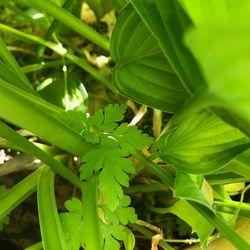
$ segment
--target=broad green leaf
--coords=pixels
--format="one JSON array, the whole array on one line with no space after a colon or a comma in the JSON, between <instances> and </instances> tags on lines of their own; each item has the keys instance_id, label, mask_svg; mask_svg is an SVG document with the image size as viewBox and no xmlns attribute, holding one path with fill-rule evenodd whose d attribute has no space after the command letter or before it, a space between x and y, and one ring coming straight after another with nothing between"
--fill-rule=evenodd
<instances>
[{"instance_id":1,"label":"broad green leaf","mask_svg":"<svg viewBox=\"0 0 250 250\"><path fill-rule=\"evenodd\" d=\"M230 112L234 116L244 122L244 128L250 127L250 89L249 85L250 75L248 70L250 63L250 42L249 27L250 23L249 19L250 11L250 6L249 1L239 1L236 8L231 11L228 11L226 20L223 22L218 22L214 23L212 20L205 23L201 22L195 27L194 27L186 34L185 41L187 45L199 63L204 74L208 86L207 87L206 94L210 97L211 101L210 105L222 108ZM211 15L211 19L213 19L213 15Z\"/></svg>"},{"instance_id":2,"label":"broad green leaf","mask_svg":"<svg viewBox=\"0 0 250 250\"><path fill-rule=\"evenodd\" d=\"M210 197L206 197L205 193L202 189L203 180L203 176L199 175L193 175L185 173L181 171L177 171L175 180L174 191L174 196L181 199L190 200L194 201L201 204L202 205L213 212L212 208L209 203Z\"/></svg>"},{"instance_id":3,"label":"broad green leaf","mask_svg":"<svg viewBox=\"0 0 250 250\"><path fill-rule=\"evenodd\" d=\"M111 55L116 64L113 73L113 80L115 87L118 91L121 94L140 103L163 110L167 112L174 112L182 105L189 95L181 83L161 51L157 41L130 4L123 9L118 18L116 25L112 34L111 47Z\"/></svg>"},{"instance_id":4,"label":"broad green leaf","mask_svg":"<svg viewBox=\"0 0 250 250\"><path fill-rule=\"evenodd\" d=\"M167 59L184 86L192 93L205 83L204 82L197 65L191 54L185 47L182 41L183 39L183 35L185 30L191 23L179 4L178 1L166 0L158 0L154 1L150 0L131 0L132 3L138 13L149 28L159 43Z\"/></svg>"},{"instance_id":5,"label":"broad green leaf","mask_svg":"<svg viewBox=\"0 0 250 250\"><path fill-rule=\"evenodd\" d=\"M250 179L250 150L248 149L242 153L237 157L227 164L226 164L224 168L225 170L226 171L241 175L249 179Z\"/></svg>"},{"instance_id":6,"label":"broad green leaf","mask_svg":"<svg viewBox=\"0 0 250 250\"><path fill-rule=\"evenodd\" d=\"M88 147L92 147L90 144L86 143L83 137L82 137L52 115L56 111L48 113L48 108L50 105L42 99L34 96L0 79L0 85L1 89L0 94L0 117L5 119L10 122L16 125L27 129L42 137L44 139L70 152L77 154L81 154L86 151Z\"/></svg>"},{"instance_id":7,"label":"broad green leaf","mask_svg":"<svg viewBox=\"0 0 250 250\"><path fill-rule=\"evenodd\" d=\"M246 249L250 248L250 245L239 236L232 227L228 226L229 225L220 218L209 210L204 206L196 202L192 201L188 201L189 204L195 209L196 209L198 214L200 214L209 222L215 227L238 249ZM135 156L143 162L141 163L145 164L146 168L153 173L167 185L171 188L173 189L174 183L174 178L164 169L159 167L158 165L144 157L140 154L139 153Z\"/></svg>"},{"instance_id":8,"label":"broad green leaf","mask_svg":"<svg viewBox=\"0 0 250 250\"><path fill-rule=\"evenodd\" d=\"M1 203L0 210L0 220L1 220L15 208L36 191L36 189L38 181L41 171L42 168L39 168L39 169L35 171L22 180L6 192L0 196L0 205Z\"/></svg>"},{"instance_id":9,"label":"broad green leaf","mask_svg":"<svg viewBox=\"0 0 250 250\"><path fill-rule=\"evenodd\" d=\"M189 173L202 173L204 174L218 170L242 152L250 147L250 139L237 129L225 123L219 118L208 111L203 111L192 116L171 130L170 130L160 139L160 149L163 159L170 163L174 164L177 169L183 170Z\"/></svg>"},{"instance_id":10,"label":"broad green leaf","mask_svg":"<svg viewBox=\"0 0 250 250\"><path fill-rule=\"evenodd\" d=\"M205 245L209 236L210 236L214 229L214 226L209 222L190 205L187 201L183 200L179 200L172 205L172 206L165 208L151 208L151 210L157 213L163 213L161 214L170 213L174 214L180 218L192 227L192 231L196 232L200 239L202 244Z\"/></svg>"},{"instance_id":11,"label":"broad green leaf","mask_svg":"<svg viewBox=\"0 0 250 250\"><path fill-rule=\"evenodd\" d=\"M195 25L205 24L208 22L212 22L216 24L220 23L225 21L228 15L227 10L227 4L228 0L209 0L205 1L197 0L180 0L181 3L183 7L190 17Z\"/></svg>"},{"instance_id":12,"label":"broad green leaf","mask_svg":"<svg viewBox=\"0 0 250 250\"><path fill-rule=\"evenodd\" d=\"M67 81L64 77L63 72L53 72L46 77L37 88L38 93L47 101L53 104L63 108L66 110L70 110L75 109L79 111L86 112L88 104L88 96L86 90L84 86L76 74L70 73L67 76Z\"/></svg>"},{"instance_id":13,"label":"broad green leaf","mask_svg":"<svg viewBox=\"0 0 250 250\"><path fill-rule=\"evenodd\" d=\"M54 173L49 168L45 166L42 170L38 183L37 191L38 209L39 221L41 232L44 250L67 250L66 240L65 239L59 217L56 204L54 186Z\"/></svg>"}]
</instances>

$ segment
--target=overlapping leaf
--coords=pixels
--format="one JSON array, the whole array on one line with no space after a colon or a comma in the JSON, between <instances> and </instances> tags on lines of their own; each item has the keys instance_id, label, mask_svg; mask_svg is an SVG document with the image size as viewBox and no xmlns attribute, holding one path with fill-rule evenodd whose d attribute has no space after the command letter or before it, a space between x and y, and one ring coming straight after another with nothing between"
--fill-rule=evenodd
<instances>
[{"instance_id":1,"label":"overlapping leaf","mask_svg":"<svg viewBox=\"0 0 250 250\"><path fill-rule=\"evenodd\" d=\"M196 63L190 52L186 49L182 41L183 39L183 35L185 30L191 23L189 19L178 3L178 1L166 0L158 0L154 1L150 0L132 0L131 2L143 20L148 26L159 43L167 59L184 86L185 86L188 91L193 92L199 88L204 82Z\"/></svg>"},{"instance_id":2,"label":"overlapping leaf","mask_svg":"<svg viewBox=\"0 0 250 250\"><path fill-rule=\"evenodd\" d=\"M183 103L189 95L181 83L161 51L157 41L135 11L134 11L132 6L129 4L120 14L113 32L111 43L111 55L116 64L116 66L113 72L113 81L116 89L123 95L138 102L169 112L175 112Z\"/></svg>"},{"instance_id":3,"label":"overlapping leaf","mask_svg":"<svg viewBox=\"0 0 250 250\"><path fill-rule=\"evenodd\" d=\"M204 111L193 115L188 119L172 130L168 131L161 139L160 144L160 148L163 159L170 163L174 164L176 168L181 169L189 173L207 173L218 170L250 146L250 139L248 138L236 128L232 127L224 122L219 118L208 111Z\"/></svg>"},{"instance_id":4,"label":"overlapping leaf","mask_svg":"<svg viewBox=\"0 0 250 250\"><path fill-rule=\"evenodd\" d=\"M218 1L210 0L199 3L202 8L196 9L192 7L192 1L183 1L186 8L189 14L196 23L196 27L192 28L187 34L185 39L186 43L200 64L208 85L207 93L212 101L210 105L221 107L228 111L242 123L240 126L245 128L245 132L249 135L250 117L250 89L249 85L250 75L249 71L250 59L250 45L249 24L250 6L249 1L238 1L234 3L231 1ZM206 22L197 18L204 15L206 5L222 6L223 12L216 10L210 17L206 16ZM219 15L223 20L219 22L215 22L218 18Z\"/></svg>"},{"instance_id":5,"label":"overlapping leaf","mask_svg":"<svg viewBox=\"0 0 250 250\"><path fill-rule=\"evenodd\" d=\"M128 173L135 173L134 167L131 161L125 157L128 156L123 151L116 148L104 147L100 147L102 148L92 151L88 152L84 157L85 164L81 168L81 179L87 179L94 171L97 172L101 170L98 180L99 182L99 188L102 190L109 207L112 211L117 207L119 203L119 199L123 197L123 191L121 186L129 186L129 180Z\"/></svg>"}]
</instances>

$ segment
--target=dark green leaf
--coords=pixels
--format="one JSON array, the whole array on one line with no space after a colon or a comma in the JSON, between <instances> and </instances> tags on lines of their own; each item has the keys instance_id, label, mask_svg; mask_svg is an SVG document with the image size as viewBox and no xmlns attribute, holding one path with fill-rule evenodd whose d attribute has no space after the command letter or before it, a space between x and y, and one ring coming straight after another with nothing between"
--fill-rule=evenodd
<instances>
[{"instance_id":1,"label":"dark green leaf","mask_svg":"<svg viewBox=\"0 0 250 250\"><path fill-rule=\"evenodd\" d=\"M116 64L113 74L113 81L117 90L123 95L138 102L169 112L175 112L183 103L189 95L173 71L173 70L164 56L156 40L138 15L129 3L123 10L119 16L114 30L112 34L111 47L111 55Z\"/></svg>"},{"instance_id":2,"label":"dark green leaf","mask_svg":"<svg viewBox=\"0 0 250 250\"><path fill-rule=\"evenodd\" d=\"M179 5L178 1L166 0L158 0L154 1L150 0L132 0L131 2L143 20L148 26L159 43L167 59L184 86L192 93L205 83L204 82L197 65L195 61L189 51L187 50L182 41L183 39L183 35L185 30L191 23L185 13Z\"/></svg>"}]
</instances>

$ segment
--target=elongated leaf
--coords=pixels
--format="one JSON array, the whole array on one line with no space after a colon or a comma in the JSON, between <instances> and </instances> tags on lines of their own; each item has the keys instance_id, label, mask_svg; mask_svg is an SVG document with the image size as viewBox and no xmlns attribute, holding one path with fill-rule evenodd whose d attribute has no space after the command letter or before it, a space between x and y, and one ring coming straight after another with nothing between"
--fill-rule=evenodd
<instances>
[{"instance_id":1,"label":"elongated leaf","mask_svg":"<svg viewBox=\"0 0 250 250\"><path fill-rule=\"evenodd\" d=\"M111 55L116 64L113 74L113 80L115 87L119 93L138 102L169 112L174 112L182 105L189 95L181 83L161 51L157 41L130 4L129 4L120 14L112 35L111 48Z\"/></svg>"},{"instance_id":2,"label":"elongated leaf","mask_svg":"<svg viewBox=\"0 0 250 250\"><path fill-rule=\"evenodd\" d=\"M158 0L154 1L150 0L132 0L131 2L143 20L147 25L150 29L159 43L166 57L176 73L182 82L182 83L191 93L205 83L204 82L196 63L189 51L185 47L182 41L183 35L186 28L190 25L190 21L184 12L179 5L178 1L166 0Z\"/></svg>"},{"instance_id":3,"label":"elongated leaf","mask_svg":"<svg viewBox=\"0 0 250 250\"><path fill-rule=\"evenodd\" d=\"M109 41L103 36L90 27L86 24L82 22L70 13L56 5L56 4L48 0L42 0L44 1L36 0L30 0L30 3L40 10L44 11L57 19L61 22L68 26L88 39L102 48L106 50L108 50L109 46Z\"/></svg>"},{"instance_id":4,"label":"elongated leaf","mask_svg":"<svg viewBox=\"0 0 250 250\"><path fill-rule=\"evenodd\" d=\"M7 32L12 35L22 40L29 41L27 42L37 43L47 47L51 49L60 55L63 56L85 70L106 86L112 90L113 90L113 87L110 81L101 73L97 69L90 65L86 59L80 58L67 52L67 51L64 47L63 48L61 43L57 44L44 40L41 38L37 36L32 35L13 28L7 25L1 24L0 22L0 30Z\"/></svg>"},{"instance_id":5,"label":"elongated leaf","mask_svg":"<svg viewBox=\"0 0 250 250\"><path fill-rule=\"evenodd\" d=\"M174 192L174 196L178 197L177 198L194 201L201 204L202 205L213 212L212 208L209 203L210 198L208 194L205 194L205 192L201 190L203 182L203 176L196 175L192 175L185 173L181 171L177 171L175 181Z\"/></svg>"},{"instance_id":6,"label":"elongated leaf","mask_svg":"<svg viewBox=\"0 0 250 250\"><path fill-rule=\"evenodd\" d=\"M36 243L31 246L24 249L25 250L42 250L43 248L42 242L38 242Z\"/></svg>"},{"instance_id":7,"label":"elongated leaf","mask_svg":"<svg viewBox=\"0 0 250 250\"><path fill-rule=\"evenodd\" d=\"M39 177L41 172L41 168L38 169L31 174L29 175L9 190L2 195L0 197L0 220L1 220L14 209L32 194L36 191L38 180Z\"/></svg>"},{"instance_id":8,"label":"elongated leaf","mask_svg":"<svg viewBox=\"0 0 250 250\"><path fill-rule=\"evenodd\" d=\"M54 174L46 165L43 169L39 179L37 192L38 206L39 220L44 250L67 250L67 246L61 225L57 209L56 204L54 188Z\"/></svg>"},{"instance_id":9,"label":"elongated leaf","mask_svg":"<svg viewBox=\"0 0 250 250\"><path fill-rule=\"evenodd\" d=\"M225 168L224 166L225 171L231 172L242 175L243 176L249 179L250 179L250 150L246 150L237 157L227 164L226 163Z\"/></svg>"},{"instance_id":10,"label":"elongated leaf","mask_svg":"<svg viewBox=\"0 0 250 250\"><path fill-rule=\"evenodd\" d=\"M160 144L160 148L163 159L170 163L174 164L176 168L181 169L189 173L207 173L218 170L242 152L250 147L250 139L247 137L237 129L232 127L224 122L219 118L208 111L204 111L191 116L190 118L180 124L180 125L169 131L161 138Z\"/></svg>"},{"instance_id":11,"label":"elongated leaf","mask_svg":"<svg viewBox=\"0 0 250 250\"><path fill-rule=\"evenodd\" d=\"M22 150L36 157L41 160L45 163L49 165L56 173L60 173L60 175L71 182L78 187L80 187L80 181L78 177L74 174L71 171L58 161L56 160L50 155L41 149L36 146L31 142L17 133L12 129L0 121L0 135L5 138L9 141L13 143Z\"/></svg>"},{"instance_id":12,"label":"elongated leaf","mask_svg":"<svg viewBox=\"0 0 250 250\"><path fill-rule=\"evenodd\" d=\"M86 151L90 144L85 142L83 138L63 123L61 122L50 114L46 112L46 102L41 99L29 94L26 92L14 86L7 83L0 79L0 107L1 105L0 113L0 117L19 126L27 129L31 131L45 139L50 142L70 152L77 154L81 154Z\"/></svg>"},{"instance_id":13,"label":"elongated leaf","mask_svg":"<svg viewBox=\"0 0 250 250\"><path fill-rule=\"evenodd\" d=\"M232 8L232 11L227 11L226 18L223 22L218 22L214 23L214 18L213 14L206 22L197 21L197 25L188 32L185 38L186 43L201 66L208 85L207 93L212 99L211 105L220 107L228 111L237 118L240 118L241 123L244 122L244 126L249 132L250 120L250 89L249 85L250 75L249 71L250 59L250 45L249 24L250 6L249 1L240 1L234 4L238 8ZM190 16L194 16L193 9L189 9ZM211 0L208 3L215 3L215 1ZM199 15L203 15L204 9ZM229 3L234 1L225 1Z\"/></svg>"},{"instance_id":14,"label":"elongated leaf","mask_svg":"<svg viewBox=\"0 0 250 250\"><path fill-rule=\"evenodd\" d=\"M34 94L36 92L32 91L32 87L28 80L26 76L23 72L13 56L12 55L8 50L5 45L1 38L0 41L0 56L5 64L13 71L14 71L15 76L21 80L20 82L24 84L18 86Z\"/></svg>"}]
</instances>

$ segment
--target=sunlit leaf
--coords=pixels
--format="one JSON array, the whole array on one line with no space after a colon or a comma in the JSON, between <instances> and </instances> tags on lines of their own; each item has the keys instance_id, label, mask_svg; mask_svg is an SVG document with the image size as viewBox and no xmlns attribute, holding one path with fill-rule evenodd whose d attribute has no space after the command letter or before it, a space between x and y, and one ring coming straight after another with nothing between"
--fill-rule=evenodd
<instances>
[{"instance_id":1,"label":"sunlit leaf","mask_svg":"<svg viewBox=\"0 0 250 250\"><path fill-rule=\"evenodd\" d=\"M184 121L179 125L166 133L161 139L160 144L160 148L163 159L170 163L174 164L176 168L181 169L190 173L207 173L218 170L250 146L250 139L237 129L227 124L210 112L205 111L193 115L185 121Z\"/></svg>"}]
</instances>

